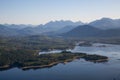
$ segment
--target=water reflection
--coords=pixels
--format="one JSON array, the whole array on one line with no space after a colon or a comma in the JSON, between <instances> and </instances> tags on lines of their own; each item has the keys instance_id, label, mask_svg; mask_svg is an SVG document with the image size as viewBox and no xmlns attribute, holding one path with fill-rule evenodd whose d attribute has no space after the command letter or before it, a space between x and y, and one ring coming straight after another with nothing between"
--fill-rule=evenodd
<instances>
[{"instance_id":1,"label":"water reflection","mask_svg":"<svg viewBox=\"0 0 120 80\"><path fill-rule=\"evenodd\" d=\"M66 51L70 51L74 53L79 52L90 54L97 54L107 56L111 58L113 58L120 59L120 45L104 44L100 43L94 43L93 46L87 46L89 47L85 46L86 47L82 46L75 46L75 48L73 49L69 49ZM55 53L59 53L63 51L61 50L53 50L51 51L45 52L41 52L38 54L42 54Z\"/></svg>"},{"instance_id":2,"label":"water reflection","mask_svg":"<svg viewBox=\"0 0 120 80\"><path fill-rule=\"evenodd\" d=\"M55 66L49 68L45 68L33 70L22 71L21 69L15 68L5 71L0 71L0 80L32 80L120 80L120 47L119 45L115 45L105 44L107 46L101 47L97 46L100 45L97 43L90 47L78 46L76 46L73 50L69 50L69 51L76 52L82 52L90 54L98 54L108 56L110 58L109 62L105 63L99 63L95 64L91 62L85 61L84 59L76 60L73 61L69 63L65 64L61 64L61 63Z\"/></svg>"}]
</instances>

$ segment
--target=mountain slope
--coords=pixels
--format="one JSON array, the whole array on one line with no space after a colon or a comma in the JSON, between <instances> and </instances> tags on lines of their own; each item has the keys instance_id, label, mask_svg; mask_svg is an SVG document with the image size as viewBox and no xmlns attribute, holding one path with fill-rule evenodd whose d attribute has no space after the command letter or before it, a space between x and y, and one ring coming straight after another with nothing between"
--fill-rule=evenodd
<instances>
[{"instance_id":1,"label":"mountain slope","mask_svg":"<svg viewBox=\"0 0 120 80\"><path fill-rule=\"evenodd\" d=\"M17 33L17 29L12 29L6 26L2 25L0 25L0 36L11 36L19 34Z\"/></svg>"},{"instance_id":2,"label":"mountain slope","mask_svg":"<svg viewBox=\"0 0 120 80\"><path fill-rule=\"evenodd\" d=\"M53 21L55 22L51 21L49 22L44 25L39 25L35 27L28 27L23 29L24 33L25 31L28 32L30 32L30 35L32 33L34 35L38 35L47 34L45 35L49 34L47 35L60 34L58 33L64 30L60 30L67 26L76 26L84 24L82 22L78 22L66 21L60 20L62 21ZM65 29L64 31L66 32ZM22 30L21 29L21 31L22 31ZM27 34L28 34L29 33L27 33Z\"/></svg>"},{"instance_id":3,"label":"mountain slope","mask_svg":"<svg viewBox=\"0 0 120 80\"><path fill-rule=\"evenodd\" d=\"M100 37L116 37L120 38L120 28L116 28L118 29L111 29L105 30L98 35Z\"/></svg>"},{"instance_id":4,"label":"mountain slope","mask_svg":"<svg viewBox=\"0 0 120 80\"><path fill-rule=\"evenodd\" d=\"M97 28L106 30L107 29L111 29L120 28L120 19L114 19L106 18L102 18L102 19L94 21L88 24Z\"/></svg>"},{"instance_id":5,"label":"mountain slope","mask_svg":"<svg viewBox=\"0 0 120 80\"><path fill-rule=\"evenodd\" d=\"M70 37L83 38L101 38L110 37L108 38L112 37L110 38L115 37L120 37L120 28L114 29L106 29L108 30L99 29L89 25L82 25L84 26L79 26L66 33L62 34L63 37Z\"/></svg>"},{"instance_id":6,"label":"mountain slope","mask_svg":"<svg viewBox=\"0 0 120 80\"><path fill-rule=\"evenodd\" d=\"M33 35L42 35L46 34L44 35L49 34L50 35L54 33L54 34L58 34L60 32L61 33L61 31L59 31L61 29L69 25L72 26L82 25L83 23L82 22L78 22L66 21L60 20L62 21L56 21L52 22L54 21L49 22L44 25L40 25L32 27L34 26L30 25L17 25L13 24L11 25L7 24L3 25L0 25L0 32L1 30L0 35L7 36L18 36L16 35L20 36ZM66 32L65 30L67 29L63 30Z\"/></svg>"},{"instance_id":7,"label":"mountain slope","mask_svg":"<svg viewBox=\"0 0 120 80\"><path fill-rule=\"evenodd\" d=\"M94 37L101 32L103 31L101 30L89 25L82 25L84 26L79 26L66 33L62 34L63 36L70 37L77 37L81 38L86 37Z\"/></svg>"},{"instance_id":8,"label":"mountain slope","mask_svg":"<svg viewBox=\"0 0 120 80\"><path fill-rule=\"evenodd\" d=\"M46 24L41 26L42 25L38 26L39 29L40 27L42 31L45 32L57 31L67 26L76 26L84 24L82 22L78 22L66 21L60 20L62 21L51 21L47 23Z\"/></svg>"}]
</instances>

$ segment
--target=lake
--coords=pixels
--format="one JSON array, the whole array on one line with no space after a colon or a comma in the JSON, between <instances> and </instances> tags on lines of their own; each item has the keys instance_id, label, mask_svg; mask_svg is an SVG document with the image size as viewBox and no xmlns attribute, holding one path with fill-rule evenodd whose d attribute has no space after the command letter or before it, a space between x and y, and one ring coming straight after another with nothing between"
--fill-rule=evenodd
<instances>
[{"instance_id":1,"label":"lake","mask_svg":"<svg viewBox=\"0 0 120 80\"><path fill-rule=\"evenodd\" d=\"M120 80L120 45L104 44L98 43L93 44L93 46L86 47L84 46L77 46L72 50L69 49L68 51L75 52L81 52L91 54L98 54L110 57L108 62L100 63L95 63L86 61L83 59L77 59L71 62L65 64L61 63L52 67L47 68L35 69L25 70L27 71L22 70L18 68L13 68L8 70L0 71L0 80ZM38 54L51 53L58 53L62 51L60 50L53 50L55 51L45 52L41 52Z\"/></svg>"}]
</instances>

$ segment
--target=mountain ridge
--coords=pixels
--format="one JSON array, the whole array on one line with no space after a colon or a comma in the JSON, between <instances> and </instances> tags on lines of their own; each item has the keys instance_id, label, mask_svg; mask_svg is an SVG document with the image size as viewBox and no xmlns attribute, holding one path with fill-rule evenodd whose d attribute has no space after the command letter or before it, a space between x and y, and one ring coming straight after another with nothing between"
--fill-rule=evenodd
<instances>
[{"instance_id":1,"label":"mountain ridge","mask_svg":"<svg viewBox=\"0 0 120 80\"><path fill-rule=\"evenodd\" d=\"M87 24L80 22L73 22L68 20L66 21L63 20L59 21L51 21L43 25L38 25L33 27L32 25L14 25L16 24L8 25L2 25L1 23L0 28L0 35L3 36L21 36L36 35L40 35L55 36L72 37L81 37L79 38L88 37L113 37L115 36L120 37L119 34L120 36L120 19L115 19L105 18L101 18L103 19L99 19L91 22Z\"/></svg>"}]
</instances>

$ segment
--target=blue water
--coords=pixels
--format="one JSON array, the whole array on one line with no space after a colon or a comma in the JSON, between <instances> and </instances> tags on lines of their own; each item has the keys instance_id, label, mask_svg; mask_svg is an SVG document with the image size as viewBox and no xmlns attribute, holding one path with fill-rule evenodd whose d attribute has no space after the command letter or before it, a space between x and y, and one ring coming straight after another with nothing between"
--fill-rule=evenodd
<instances>
[{"instance_id":1,"label":"blue water","mask_svg":"<svg viewBox=\"0 0 120 80\"><path fill-rule=\"evenodd\" d=\"M84 52L90 54L97 54L104 55L109 57L109 61L104 63L98 63L88 62L83 59L77 60L75 60L66 64L63 64L61 63L57 65L50 68L43 68L34 70L32 69L24 71L20 69L16 68L8 69L10 70L0 71L0 80L115 80L120 80L120 49L120 45L114 45L104 44L108 46L104 47L100 47L98 45L100 44L94 44L94 46L89 47L85 47L77 46L72 50L70 51L75 52Z\"/></svg>"}]
</instances>

